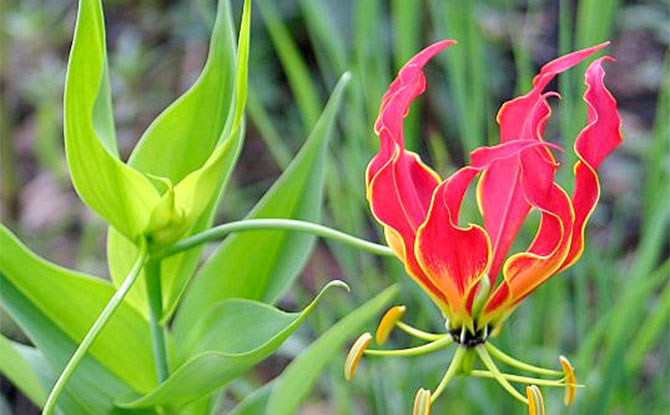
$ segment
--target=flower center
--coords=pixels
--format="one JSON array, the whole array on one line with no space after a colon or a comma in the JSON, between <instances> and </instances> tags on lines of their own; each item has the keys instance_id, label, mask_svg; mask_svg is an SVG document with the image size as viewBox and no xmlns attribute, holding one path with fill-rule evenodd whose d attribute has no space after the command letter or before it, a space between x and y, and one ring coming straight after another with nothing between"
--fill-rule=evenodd
<instances>
[{"instance_id":1,"label":"flower center","mask_svg":"<svg viewBox=\"0 0 670 415\"><path fill-rule=\"evenodd\" d=\"M490 331L488 326L483 327L485 328L477 329L473 334L469 329L463 328L449 330L449 333L454 341L459 344L466 347L474 347L480 344L485 343L489 336Z\"/></svg>"}]
</instances>

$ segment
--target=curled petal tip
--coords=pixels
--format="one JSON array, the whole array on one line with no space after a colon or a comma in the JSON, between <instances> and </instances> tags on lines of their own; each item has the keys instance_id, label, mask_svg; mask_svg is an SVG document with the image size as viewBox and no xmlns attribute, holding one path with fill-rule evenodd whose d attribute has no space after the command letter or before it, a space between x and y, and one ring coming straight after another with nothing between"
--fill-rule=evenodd
<instances>
[{"instance_id":1,"label":"curled petal tip","mask_svg":"<svg viewBox=\"0 0 670 415\"><path fill-rule=\"evenodd\" d=\"M406 311L406 307L402 305L391 307L386 313L385 313L381 320L377 329L375 339L377 344L381 345L385 343L389 336L392 330L395 325L404 315Z\"/></svg>"},{"instance_id":2,"label":"curled petal tip","mask_svg":"<svg viewBox=\"0 0 670 415\"><path fill-rule=\"evenodd\" d=\"M574 401L576 393L576 378L573 367L567 358L563 356L559 356L559 360L565 375L565 379L566 387L564 397L564 404L568 406L572 405Z\"/></svg>"},{"instance_id":3,"label":"curled petal tip","mask_svg":"<svg viewBox=\"0 0 670 415\"><path fill-rule=\"evenodd\" d=\"M430 391L422 388L417 391L415 398L412 415L430 415L431 405L431 395Z\"/></svg>"},{"instance_id":4,"label":"curled petal tip","mask_svg":"<svg viewBox=\"0 0 670 415\"><path fill-rule=\"evenodd\" d=\"M559 99L562 99L562 95L558 92L554 91L549 91L551 92L544 93L543 96L545 98L551 97L555 97Z\"/></svg>"},{"instance_id":5,"label":"curled petal tip","mask_svg":"<svg viewBox=\"0 0 670 415\"><path fill-rule=\"evenodd\" d=\"M545 409L543 397L541 392L539 388L535 385L531 385L526 388L526 393L528 401L528 405L529 415L545 415Z\"/></svg>"},{"instance_id":6,"label":"curled petal tip","mask_svg":"<svg viewBox=\"0 0 670 415\"><path fill-rule=\"evenodd\" d=\"M344 367L344 376L347 381L351 380L353 377L357 368L359 362L366 349L368 348L372 339L372 335L367 332L361 335L354 343L349 352L345 360Z\"/></svg>"},{"instance_id":7,"label":"curled petal tip","mask_svg":"<svg viewBox=\"0 0 670 415\"><path fill-rule=\"evenodd\" d=\"M408 63L416 65L422 67L433 57L447 47L448 47L457 43L458 42L454 40L447 39L445 40L439 41L432 44L425 48L412 58Z\"/></svg>"}]
</instances>

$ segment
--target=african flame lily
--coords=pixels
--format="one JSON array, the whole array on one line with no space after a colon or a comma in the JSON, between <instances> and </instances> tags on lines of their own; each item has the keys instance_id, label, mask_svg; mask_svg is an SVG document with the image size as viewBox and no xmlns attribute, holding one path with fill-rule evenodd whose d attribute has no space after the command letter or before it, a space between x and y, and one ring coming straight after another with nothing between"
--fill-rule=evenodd
<instances>
[{"instance_id":1,"label":"african flame lily","mask_svg":"<svg viewBox=\"0 0 670 415\"><path fill-rule=\"evenodd\" d=\"M413 100L424 92L426 85L423 67L436 53L457 42L446 40L431 45L414 56L401 70L382 99L379 115L374 127L380 141L379 153L371 160L366 173L367 196L373 215L382 224L388 245L405 265L406 270L443 312L447 334L430 334L401 322L397 307L380 325L381 338L386 339L390 324L431 343L412 349L396 350L367 350L367 345L353 349L348 360L357 362L361 355L412 355L439 349L452 340L460 345L443 380L433 392L421 389L415 402L434 401L457 372L495 378L515 397L528 405L533 413L543 411L538 387L528 389L530 401L510 385L509 381L566 387L566 403L573 401L576 380L570 364L561 357L563 372L544 369L513 359L486 342L490 334L499 330L504 321L523 299L551 277L575 263L583 251L585 226L596 205L600 193L597 169L603 160L622 140L616 100L605 87L603 63L613 58L603 56L590 64L585 74L586 91L584 97L588 110L587 125L575 140L574 149L578 159L574 167L574 190L571 197L553 179L559 165L552 151L558 147L543 140L544 127L551 114L548 98L559 94L544 90L555 77L605 47L605 43L560 57L543 66L528 93L505 103L498 113L497 120L500 127L500 145L479 148L470 153L470 163L443 180L415 154L405 149L403 141L403 121ZM541 219L535 237L526 251L506 256L525 218L535 209L541 213ZM459 209L466 190L477 177L476 198L484 224L459 224ZM553 380L522 377L500 373L491 356L513 366L542 375L561 377ZM478 355L487 370L474 370L462 366L468 354ZM350 377L356 368L349 366Z\"/></svg>"}]
</instances>

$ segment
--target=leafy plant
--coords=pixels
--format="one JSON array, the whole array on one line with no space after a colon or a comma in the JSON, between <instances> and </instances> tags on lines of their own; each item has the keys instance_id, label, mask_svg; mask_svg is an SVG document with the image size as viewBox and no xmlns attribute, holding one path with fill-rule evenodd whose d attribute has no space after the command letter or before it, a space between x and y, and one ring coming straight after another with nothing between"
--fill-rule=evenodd
<instances>
[{"instance_id":1,"label":"leafy plant","mask_svg":"<svg viewBox=\"0 0 670 415\"><path fill-rule=\"evenodd\" d=\"M64 106L65 151L72 181L80 199L109 224L107 248L112 282L55 265L34 254L3 225L0 229L1 304L29 337L34 346L23 345L1 336L0 344L3 354L2 372L48 413L95 414L208 413L210 395L276 351L313 311L330 287L348 288L342 281L330 281L301 312L287 313L271 305L286 291L304 264L315 239L309 233L322 234L388 254L387 249L300 219L319 221L329 138L350 75L342 76L306 142L278 180L245 219L234 223L238 228L210 227L244 140L251 14L251 1L244 2L238 41L235 46L230 6L226 0L219 1L207 62L196 83L152 122L125 164L119 157L115 135L102 5L100 0L81 0L67 71ZM182 295L200 263L203 242L229 233L261 229L266 230L228 237L208 259L182 301ZM360 312L378 311L390 298L390 291ZM357 328L356 324L343 322L340 337Z\"/></svg>"},{"instance_id":2,"label":"leafy plant","mask_svg":"<svg viewBox=\"0 0 670 415\"><path fill-rule=\"evenodd\" d=\"M366 202L364 167L379 145L372 129L382 95L402 64L423 47L439 39L459 39L459 45L427 67L428 92L412 106L404 127L406 149L415 151L443 177L469 163L467 149L497 142L495 107L530 88L536 67L550 58L612 39L610 52L618 61L607 78L622 112L626 142L602 165L602 200L592 217L582 261L526 298L494 341L514 355L558 370L557 349L574 361L580 384L572 409L562 408L563 391L544 390L549 413L627 414L660 413L668 408L668 274L668 125L670 88L667 54L668 5L661 2L579 0L541 1L456 0L452 1L356 0L254 0L253 47L249 48L247 99L237 136L233 132L239 71L235 17L243 2L212 1L110 2L105 20L98 0L82 0L77 31L78 68L70 67L65 115L69 163L62 156L59 129L63 51L71 39L71 0L27 1L4 3L0 27L0 69L4 94L0 103L0 189L4 223L26 241L31 251L4 227L0 233L0 300L5 338L0 336L0 373L42 409L58 377L76 352L54 411L66 414L216 414L254 415L319 412L400 415L411 413L414 393L421 385L436 385L452 351L400 359L365 359L351 385L342 376L344 349L394 297L406 307L408 320L442 334L445 318L409 280L389 249L315 223L326 223L346 232L383 238ZM570 148L588 116L582 101L584 65L557 77L560 100L550 99L556 122L547 123L547 138L568 150L558 158L566 166L578 160ZM436 399L432 413L515 413L517 402L503 398L499 384L462 377L446 391L453 399ZM74 163L83 175L69 171L83 200L100 215L84 215L77 204L51 212L52 203L36 203L50 214L50 225L35 231L25 201L43 176L56 177L56 190L71 196L65 173ZM136 133L187 79L196 79L203 20L212 27L208 59L194 85L150 124L134 149L127 148L129 132ZM345 277L354 289L350 296L321 297L319 306L309 308L319 288L327 285L322 272ZM71 253L62 240L77 239L73 263L88 274L57 267L30 252ZM396 332L386 341L390 348L419 346L418 341ZM462 211L466 221L478 221L474 195L465 194ZM532 240L535 226L522 226L513 253ZM570 194L573 171L561 168L555 178ZM283 313L277 306L284 308L306 307L308 330L301 313ZM107 229L107 263L101 263L100 240ZM16 398L11 392L0 397L2 414ZM221 153L214 169L204 169L216 151ZM263 197L263 192L282 169L286 171ZM107 265L113 282L99 277ZM213 227L217 216L233 221ZM269 352L275 357L252 369ZM113 35L105 40L104 20ZM126 163L117 153L131 154ZM397 279L399 287L384 289ZM330 105L322 105L331 90Z\"/></svg>"}]
</instances>

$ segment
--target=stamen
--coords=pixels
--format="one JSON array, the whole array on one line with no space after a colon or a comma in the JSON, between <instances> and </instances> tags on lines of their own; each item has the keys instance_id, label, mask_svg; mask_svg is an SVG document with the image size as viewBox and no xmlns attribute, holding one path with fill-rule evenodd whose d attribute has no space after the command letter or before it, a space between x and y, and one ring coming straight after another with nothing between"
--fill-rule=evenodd
<instances>
[{"instance_id":1,"label":"stamen","mask_svg":"<svg viewBox=\"0 0 670 415\"><path fill-rule=\"evenodd\" d=\"M574 401L576 393L576 377L573 368L568 359L563 356L559 356L559 360L564 372L565 376L565 382L567 386L565 390L564 399L564 404L568 406L572 405Z\"/></svg>"},{"instance_id":2,"label":"stamen","mask_svg":"<svg viewBox=\"0 0 670 415\"><path fill-rule=\"evenodd\" d=\"M367 332L361 335L354 343L347 356L345 360L344 367L344 376L347 381L351 380L353 377L357 368L359 362L363 354L369 345L372 339L372 335Z\"/></svg>"},{"instance_id":3,"label":"stamen","mask_svg":"<svg viewBox=\"0 0 670 415\"><path fill-rule=\"evenodd\" d=\"M439 334L426 332L415 328L401 321L396 322L396 326L408 334L416 338L428 341L433 341L442 338L445 334Z\"/></svg>"},{"instance_id":4,"label":"stamen","mask_svg":"<svg viewBox=\"0 0 670 415\"><path fill-rule=\"evenodd\" d=\"M545 409L543 397L539 388L535 385L531 385L526 388L526 392L528 400L529 415L545 415Z\"/></svg>"},{"instance_id":5,"label":"stamen","mask_svg":"<svg viewBox=\"0 0 670 415\"><path fill-rule=\"evenodd\" d=\"M430 398L430 402L434 403L436 399L440 396L445 389L448 384L455 375L460 367L462 363L464 357L467 350L466 347L459 346L456 351L452 360L442 380L438 385Z\"/></svg>"},{"instance_id":6,"label":"stamen","mask_svg":"<svg viewBox=\"0 0 670 415\"><path fill-rule=\"evenodd\" d=\"M506 354L494 346L489 342L485 343L486 348L491 355L506 364L519 369L522 370L547 376L558 376L563 375L563 372L544 368L532 365L518 360Z\"/></svg>"},{"instance_id":7,"label":"stamen","mask_svg":"<svg viewBox=\"0 0 670 415\"><path fill-rule=\"evenodd\" d=\"M420 388L417 393L415 399L413 408L412 415L429 415L431 407L431 395L430 391L422 388Z\"/></svg>"},{"instance_id":8,"label":"stamen","mask_svg":"<svg viewBox=\"0 0 670 415\"><path fill-rule=\"evenodd\" d=\"M476 351L483 363L491 373L494 379L498 381L502 387L517 399L525 404L528 404L528 400L520 393L504 378L487 351L487 348L483 345L479 345L475 347Z\"/></svg>"},{"instance_id":9,"label":"stamen","mask_svg":"<svg viewBox=\"0 0 670 415\"><path fill-rule=\"evenodd\" d=\"M376 350L374 349L364 350L364 353L368 355L383 356L414 356L429 353L441 349L452 342L451 336L443 335L437 340L421 346L406 349L388 350Z\"/></svg>"},{"instance_id":10,"label":"stamen","mask_svg":"<svg viewBox=\"0 0 670 415\"><path fill-rule=\"evenodd\" d=\"M502 377L512 382L519 383L531 384L535 384L544 386L557 387L583 387L583 385L569 385L565 382L563 378L554 380L548 379L542 379L530 377L520 376L511 374L501 373ZM494 378L494 376L491 372L483 370L472 370L471 373L472 376L484 378Z\"/></svg>"},{"instance_id":11,"label":"stamen","mask_svg":"<svg viewBox=\"0 0 670 415\"><path fill-rule=\"evenodd\" d=\"M406 307L401 305L399 306L395 306L389 309L384 315L381 320L377 329L375 339L377 344L381 345L385 343L389 336L393 328L404 315L406 311Z\"/></svg>"}]
</instances>

